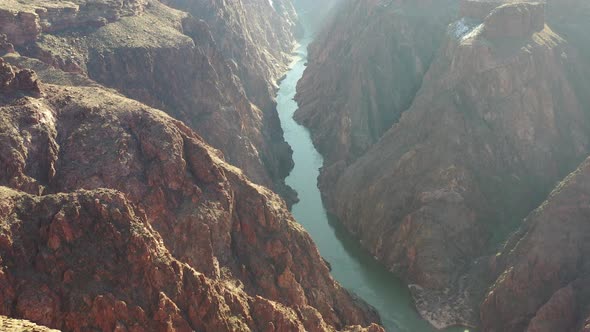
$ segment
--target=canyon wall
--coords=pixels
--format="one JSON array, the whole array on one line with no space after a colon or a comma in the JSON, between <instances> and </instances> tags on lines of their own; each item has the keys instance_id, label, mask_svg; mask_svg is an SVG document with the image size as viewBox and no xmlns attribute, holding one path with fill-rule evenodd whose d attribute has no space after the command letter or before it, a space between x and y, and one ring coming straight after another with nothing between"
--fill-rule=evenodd
<instances>
[{"instance_id":1,"label":"canyon wall","mask_svg":"<svg viewBox=\"0 0 590 332\"><path fill-rule=\"evenodd\" d=\"M53 328L68 330L89 329L110 330L313 331L383 331L375 323L378 319L377 314L356 299L334 281L310 237L293 219L282 200L269 190L249 181L240 170L224 161L221 153L210 147L190 128L160 111L125 97L81 75L64 72L35 59L9 54L0 60L0 170L0 258L0 314L25 319ZM16 67L9 62L21 67L34 67L48 84L41 84L34 71Z\"/></svg>"},{"instance_id":2,"label":"canyon wall","mask_svg":"<svg viewBox=\"0 0 590 332\"><path fill-rule=\"evenodd\" d=\"M571 43L544 23L547 18L550 24L554 17L551 11L546 14L544 4L494 1L460 1L454 14L445 16L441 9L418 25L401 26L403 18L393 17L374 26L385 13L404 13L418 23L402 1L353 1L341 21L323 31L328 36L311 46L309 65L298 89L298 120L310 128L315 144L326 159L319 181L326 205L369 251L387 267L408 282L420 313L438 328L458 324L476 327L480 322L479 304L494 276L486 257L498 247L532 210L542 202L555 185L580 164L590 153L589 101L586 88L590 82L588 64L575 39ZM492 309L498 303L491 297L490 314L482 317L485 331L504 331L503 320L491 311L511 313L508 298L502 308ZM373 47L366 45L368 38L359 38L365 31L371 31ZM417 27L434 33L418 37ZM405 33L413 38L394 40ZM431 41L426 48L418 47L426 40ZM394 93L378 92L390 88ZM365 68L353 73L350 68ZM432 10L436 5L424 2ZM418 10L423 16L429 10Z\"/></svg>"},{"instance_id":3,"label":"canyon wall","mask_svg":"<svg viewBox=\"0 0 590 332\"><path fill-rule=\"evenodd\" d=\"M294 201L294 193L283 182L292 166L291 150L284 141L273 99L277 79L284 73L290 60L289 54L294 42L293 36L297 18L288 1L281 7L272 8L267 1L233 1L227 4L223 1L194 1L189 9L180 1L166 1L169 6L155 0L115 2L106 2L98 9L99 1L80 1L51 4L42 1L4 2L0 7L0 30L21 54L36 58L68 72L77 72L109 87L113 87L127 96L162 110L182 121L201 134L209 143L223 151L229 161L244 170L253 181L273 188L290 202ZM170 5L190 12L175 10Z\"/></svg>"},{"instance_id":4,"label":"canyon wall","mask_svg":"<svg viewBox=\"0 0 590 332\"><path fill-rule=\"evenodd\" d=\"M457 1L440 1L433 5L427 1L411 2L348 1L341 6L334 21L321 32L309 48L308 66L298 85L296 99L299 105L295 119L310 129L314 143L326 160L322 176L330 182L342 168L366 152L399 118L401 114L411 103L421 84L422 80L443 37L446 26L453 16Z\"/></svg>"},{"instance_id":5,"label":"canyon wall","mask_svg":"<svg viewBox=\"0 0 590 332\"><path fill-rule=\"evenodd\" d=\"M590 280L588 239L590 230L587 222L590 215L590 160L586 160L578 168L556 187L545 202L528 216L518 231L514 233L503 249L491 261L492 270L498 276L486 296L481 309L482 324L485 331L516 331L539 332L562 331L587 331L589 322L588 299Z\"/></svg>"}]
</instances>

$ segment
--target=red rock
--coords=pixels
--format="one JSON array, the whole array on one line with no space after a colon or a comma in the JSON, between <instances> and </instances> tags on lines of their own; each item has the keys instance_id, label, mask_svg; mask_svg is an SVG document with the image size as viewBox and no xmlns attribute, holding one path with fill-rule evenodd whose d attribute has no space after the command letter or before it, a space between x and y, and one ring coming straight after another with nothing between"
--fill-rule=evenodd
<instances>
[{"instance_id":1,"label":"red rock","mask_svg":"<svg viewBox=\"0 0 590 332\"><path fill-rule=\"evenodd\" d=\"M33 10L27 11L19 11L13 7L16 3L9 2L5 5L10 5L4 8L0 7L0 33L5 34L10 42L16 45L22 45L30 42L34 42L42 31L39 17Z\"/></svg>"},{"instance_id":2,"label":"red rock","mask_svg":"<svg viewBox=\"0 0 590 332\"><path fill-rule=\"evenodd\" d=\"M190 126L215 147L223 151L229 162L241 168L255 182L275 189L291 203L295 198L294 192L284 184L284 179L292 167L291 150L285 142L273 101L276 86L275 81L286 71L293 42L292 32L296 17L288 0L273 10L266 0L249 0L246 5L239 1L229 4L214 2L192 2L187 10L191 10L196 18L171 8L155 0L135 0L116 2L91 2L77 0L55 4L34 1L27 4L11 2L0 4L0 9L18 16L31 14L39 26L34 35L26 38L11 32L12 21L0 19L0 33L8 34L8 40L20 48L21 53L41 60L64 71L79 73L154 107L159 108ZM182 9L182 2L165 1ZM233 70L231 62L239 61L239 66ZM201 18L216 18L208 23ZM48 79L48 83L60 83ZM219 16L210 14L220 12Z\"/></svg>"},{"instance_id":3,"label":"red rock","mask_svg":"<svg viewBox=\"0 0 590 332\"><path fill-rule=\"evenodd\" d=\"M186 126L163 113L104 88L45 85L45 97L37 99L25 98L0 106L0 131L5 133L1 151L4 173L0 174L0 183L20 191L3 190L0 227L8 240L0 242L6 277L0 279L1 313L48 322L49 326L71 331L86 326L110 331L114 329L139 330L172 329L225 330L239 327L252 330L267 328L254 299L259 298L264 308L273 308L269 317L275 326L304 328L307 319L296 314L299 308L316 308L326 329L342 329L348 325L368 325L378 319L375 314L364 308L332 279L309 235L295 222L281 199L266 188L253 184L236 168L223 161L221 154L204 143L202 139ZM23 293L23 286L45 284L50 292ZM21 307L12 307L16 298ZM19 226L11 227L13 219Z\"/></svg>"},{"instance_id":4,"label":"red rock","mask_svg":"<svg viewBox=\"0 0 590 332\"><path fill-rule=\"evenodd\" d=\"M352 54L362 54L371 47L359 48L351 41L366 40L357 37L377 20L369 20L389 12L376 2L352 2L349 8L364 8L364 11L344 11L341 23L326 30L333 32L332 44L324 43L311 50L307 76L322 86L314 91L308 90L313 83L302 81L299 99L301 107L300 120L310 128L320 152L327 152L321 187L329 209L389 269L397 273L410 284L419 312L438 328L459 324L470 326L477 325L479 299L495 275L481 256L490 251L518 226L519 221L538 205L556 184L590 154L590 123L586 110L590 104L584 91L590 84L587 64L566 41L541 22L542 6L535 4L509 4L495 10L482 21L463 19L453 23L446 29L447 35L421 82L421 88L406 111L390 101L345 108L336 105L351 96L355 102L373 100L371 74L388 61L377 58L356 58L359 62L340 67L325 65ZM367 143L358 155L350 154L350 140L369 137L360 127L370 123L365 113L372 108L376 112L403 111L399 121ZM512 287L499 309L488 314L489 325L503 332L513 313L510 299L528 297ZM341 87L356 85L366 87L367 94L354 94ZM366 68L365 72L347 75L350 65ZM524 271L518 285L536 281ZM522 318L534 314L539 306L522 311ZM338 42L339 31L347 31L347 37ZM501 30L509 26L514 35ZM555 275L538 277L555 279ZM384 87L393 86L385 80ZM321 71L329 67L331 72Z\"/></svg>"},{"instance_id":5,"label":"red rock","mask_svg":"<svg viewBox=\"0 0 590 332\"><path fill-rule=\"evenodd\" d=\"M579 168L558 185L543 204L529 215L519 230L513 236L498 256L499 265L495 272L499 277L491 287L481 306L481 318L484 331L568 331L585 324L581 321L586 315L585 308L588 299L584 296L588 290L588 269L585 262L590 251L586 239L588 235L587 217L590 206L590 160L585 160Z\"/></svg>"},{"instance_id":6,"label":"red rock","mask_svg":"<svg viewBox=\"0 0 590 332\"><path fill-rule=\"evenodd\" d=\"M576 319L575 314L577 310L576 306L575 291L571 285L557 291L546 304L541 307L529 324L526 330L528 332L545 332L567 330L571 329Z\"/></svg>"}]
</instances>

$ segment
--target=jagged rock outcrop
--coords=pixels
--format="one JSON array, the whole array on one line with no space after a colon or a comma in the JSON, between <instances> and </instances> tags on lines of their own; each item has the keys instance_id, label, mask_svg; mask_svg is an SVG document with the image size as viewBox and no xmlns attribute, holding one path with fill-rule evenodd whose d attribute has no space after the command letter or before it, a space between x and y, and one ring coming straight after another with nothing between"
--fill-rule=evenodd
<instances>
[{"instance_id":1,"label":"jagged rock outcrop","mask_svg":"<svg viewBox=\"0 0 590 332\"><path fill-rule=\"evenodd\" d=\"M543 200L554 185L575 168L590 152L590 124L586 94L576 88L580 82L589 83L588 69L564 40L547 26L538 32L538 4L507 4L493 11L482 21L464 17L449 26L445 42L423 80L422 86L411 106L369 151L348 167L342 166L342 173L322 183L328 206L379 260L409 283L421 314L437 327L459 324L474 325L478 323L477 297L483 290L489 272L479 256L487 254L513 230L523 218ZM521 28L516 39L513 30L504 33L497 24ZM471 272L484 277L472 279Z\"/></svg>"},{"instance_id":2,"label":"jagged rock outcrop","mask_svg":"<svg viewBox=\"0 0 590 332\"><path fill-rule=\"evenodd\" d=\"M445 28L455 15L456 1L355 1L343 2L333 22L321 31L309 48L308 65L302 78L298 83L296 99L299 105L294 118L310 129L314 143L325 158L325 165L322 182L329 182L334 173L366 152L399 118L401 114L411 103L421 84L422 80L444 35Z\"/></svg>"},{"instance_id":3,"label":"jagged rock outcrop","mask_svg":"<svg viewBox=\"0 0 590 332\"><path fill-rule=\"evenodd\" d=\"M107 331L187 331L196 330L219 331L306 331L331 331L314 309L294 310L259 296L249 296L233 280L212 280L172 257L157 234L151 228L144 214L136 209L120 192L103 189L37 197L0 186L2 239L0 245L3 266L0 274L2 313L27 319L49 326L69 331L92 329ZM376 326L366 330L379 331Z\"/></svg>"},{"instance_id":4,"label":"jagged rock outcrop","mask_svg":"<svg viewBox=\"0 0 590 332\"><path fill-rule=\"evenodd\" d=\"M25 320L15 319L9 318L5 316L0 316L0 330L6 331L21 332L57 332L57 330L47 328L33 323Z\"/></svg>"},{"instance_id":5,"label":"jagged rock outcrop","mask_svg":"<svg viewBox=\"0 0 590 332\"><path fill-rule=\"evenodd\" d=\"M481 312L483 331L517 331L538 332L561 331L582 331L586 324L585 319L588 315L588 295L590 291L590 270L589 261L590 249L588 242L590 231L588 220L590 213L590 160L586 160L580 167L557 186L544 203L527 217L524 223L499 254L492 259L493 271L499 276L490 289L482 305Z\"/></svg>"},{"instance_id":6,"label":"jagged rock outcrop","mask_svg":"<svg viewBox=\"0 0 590 332\"><path fill-rule=\"evenodd\" d=\"M6 35L2 34L0 34L0 56L4 55L8 53L12 53L15 52L14 46L12 43L8 42L8 39Z\"/></svg>"},{"instance_id":7,"label":"jagged rock outcrop","mask_svg":"<svg viewBox=\"0 0 590 332\"><path fill-rule=\"evenodd\" d=\"M252 183L239 170L223 161L220 153L206 145L201 138L186 126L163 113L90 82L80 87L67 86L68 76L52 74L57 69L46 69L45 77L60 77L62 85L45 85L43 98L13 96L0 106L0 185L7 187L1 190L0 225L1 275L0 314L24 318L47 326L72 330L85 327L106 329L142 327L146 330L160 330L168 326L178 330L291 330L328 331L358 324L366 326L377 320L376 314L358 302L335 282L309 236L293 219L282 200L267 189ZM369 331L380 331L380 327L372 326Z\"/></svg>"},{"instance_id":8,"label":"jagged rock outcrop","mask_svg":"<svg viewBox=\"0 0 590 332\"><path fill-rule=\"evenodd\" d=\"M240 58L240 66L254 72L264 73L257 82L243 81L238 78L234 60L223 53L223 47L212 35L216 28L187 13L170 8L155 0L114 2L91 1L76 3L63 2L58 5L32 0L25 3L0 3L0 9L12 13L18 18L31 14L39 25L34 34L19 33L28 29L23 28L13 33L8 32L14 24L0 20L0 33L5 33L21 53L41 60L65 71L83 74L100 83L118 90L127 96L163 110L200 133L210 144L222 150L230 162L243 169L254 182L271 187L291 201L292 193L283 181L292 166L291 151L284 141L276 112L267 105L253 104L245 89L256 84L265 87L267 101L270 102L274 80L285 67L289 57L282 50L278 51L282 57L269 59L264 64L272 67L272 75L265 75L271 70L260 65L254 68L252 63ZM247 23L243 20L231 24L226 33L232 32ZM54 10L52 6L76 6L77 10ZM260 27L258 33L269 32L276 26ZM270 51L259 45L255 56ZM95 18L102 24L89 24L88 20ZM222 25L224 17L219 17L215 24ZM251 45L260 41L252 38L247 41ZM283 19L277 15L274 21ZM67 15L77 13L73 18Z\"/></svg>"},{"instance_id":9,"label":"jagged rock outcrop","mask_svg":"<svg viewBox=\"0 0 590 332\"><path fill-rule=\"evenodd\" d=\"M32 70L26 69L18 69L13 67L5 62L4 59L0 58L0 93L4 94L19 93L29 94L33 96L40 96L42 92L36 75ZM3 99L0 95L0 100Z\"/></svg>"}]
</instances>

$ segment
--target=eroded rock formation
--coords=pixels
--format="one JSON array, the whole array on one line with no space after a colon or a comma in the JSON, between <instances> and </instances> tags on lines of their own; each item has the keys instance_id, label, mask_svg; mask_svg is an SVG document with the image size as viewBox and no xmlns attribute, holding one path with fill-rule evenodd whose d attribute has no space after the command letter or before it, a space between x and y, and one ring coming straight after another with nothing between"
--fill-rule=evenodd
<instances>
[{"instance_id":1,"label":"eroded rock formation","mask_svg":"<svg viewBox=\"0 0 590 332\"><path fill-rule=\"evenodd\" d=\"M228 6L215 1L192 2L200 9L209 8L213 11L237 7L240 11L230 17L222 13L209 21L211 11L195 10L194 15L173 9L156 0L134 1L81 1L53 3L41 1L3 2L0 7L7 14L0 18L0 33L8 35L8 41L16 45L19 52L41 60L65 71L80 73L100 83L118 90L127 96L163 110L196 130L211 144L224 152L230 162L243 169L253 181L274 188L291 202L293 194L283 181L292 166L291 152L284 140L272 99L276 80L284 72L289 61L288 48L294 43L291 31L295 13L279 13L276 9L259 10L263 1L237 1ZM256 20L246 20L245 16L256 12ZM282 40L280 45L264 41Z\"/></svg>"},{"instance_id":2,"label":"eroded rock formation","mask_svg":"<svg viewBox=\"0 0 590 332\"><path fill-rule=\"evenodd\" d=\"M327 31L356 30L357 37L343 39L338 47L331 49L329 44L319 52L311 48L307 79L315 76L316 88L336 102L318 96L301 82L298 99L301 106L298 119L309 126L319 150L326 153L327 161L321 180L321 187L328 206L377 258L409 283L420 313L438 328L454 324L477 325L479 318L479 298L486 290L491 274L483 256L493 251L546 196L555 184L575 168L590 152L589 104L584 90L590 79L587 65L577 50L545 24L545 13L543 4L512 2L505 4L495 1L483 5L493 8L486 16L481 14L482 1L462 3L461 13L471 13L448 25L444 40L431 65L426 67L423 78L414 70L416 80L422 82L415 98L408 94L411 105L407 110L390 100L380 104L369 94L355 94L354 102L365 102L348 108L351 103L337 104L351 95L340 92L343 86L356 84L370 90L379 88L362 73L347 75L348 69L321 71L328 66L316 66L355 54L360 64L378 72L391 62L378 57L362 58L349 40L363 40L357 34L371 27L375 20L357 25L339 24ZM372 136L360 127L371 128L368 114L390 112L397 109L399 120L390 128L382 128ZM387 2L359 2L357 6L380 6L379 13L387 12ZM362 148L350 149L357 137L364 137ZM490 327L504 320L489 314ZM358 17L379 17L367 10ZM342 22L354 22L355 16L345 18ZM406 53L388 50L387 55ZM396 86L391 82L384 82L383 87ZM333 43L338 43L338 33L334 33ZM554 303L561 303L563 296L558 296ZM509 304L501 310L511 311ZM380 48L387 49L387 44L381 43Z\"/></svg>"},{"instance_id":3,"label":"eroded rock formation","mask_svg":"<svg viewBox=\"0 0 590 332\"><path fill-rule=\"evenodd\" d=\"M211 33L224 57L229 61L242 81L247 95L254 103L264 110L274 110L274 96L276 87L275 82L284 74L291 59L291 54L295 42L294 35L297 30L298 19L290 0L260 0L220 1L164 0L168 5L188 12L198 18L202 18L211 29Z\"/></svg>"},{"instance_id":4,"label":"eroded rock formation","mask_svg":"<svg viewBox=\"0 0 590 332\"><path fill-rule=\"evenodd\" d=\"M500 253L491 260L494 272L499 276L490 289L482 305L481 314L484 331L517 331L538 332L561 331L582 331L586 323L590 276L588 239L590 232L588 221L590 214L590 160L586 160L580 167L557 186L544 203L527 217L520 230L515 233Z\"/></svg>"},{"instance_id":5,"label":"eroded rock formation","mask_svg":"<svg viewBox=\"0 0 590 332\"><path fill-rule=\"evenodd\" d=\"M445 28L455 14L456 1L444 1L433 3L426 1L345 1L333 22L323 30L309 48L308 67L298 85L296 99L299 105L295 119L310 129L314 142L327 161L324 173L333 172L361 155L383 135L411 103L444 35Z\"/></svg>"},{"instance_id":6,"label":"eroded rock formation","mask_svg":"<svg viewBox=\"0 0 590 332\"><path fill-rule=\"evenodd\" d=\"M42 92L40 86L36 73L28 69L17 69L6 63L4 59L0 58L0 92L4 95L9 95L15 93L20 93L29 94L35 96L40 96ZM3 99L1 96L0 100Z\"/></svg>"},{"instance_id":7,"label":"eroded rock formation","mask_svg":"<svg viewBox=\"0 0 590 332\"><path fill-rule=\"evenodd\" d=\"M185 125L162 112L127 98L74 74L66 74L46 66L43 76L59 80L60 85L43 85L44 96L30 97L15 95L3 102L0 108L0 197L0 256L2 260L0 278L0 314L27 319L49 327L70 330L93 328L108 330L192 330L315 331L356 330L383 331L376 324L365 329L355 324L369 325L377 320L376 314L356 300L333 280L310 237L292 218L282 200L267 189L251 182L236 168L223 161L221 153L205 144L201 138ZM32 60L12 57L14 63L36 63Z\"/></svg>"},{"instance_id":8,"label":"eroded rock formation","mask_svg":"<svg viewBox=\"0 0 590 332\"><path fill-rule=\"evenodd\" d=\"M92 26L102 26L110 22L118 20L121 16L132 16L142 13L149 1L144 0L123 0L119 1L113 0L102 1L84 0L77 0L56 2L32 0L17 1L13 0L5 0L0 8L0 33L4 33L16 45L23 45L35 41L41 33L57 32L68 29Z\"/></svg>"}]
</instances>

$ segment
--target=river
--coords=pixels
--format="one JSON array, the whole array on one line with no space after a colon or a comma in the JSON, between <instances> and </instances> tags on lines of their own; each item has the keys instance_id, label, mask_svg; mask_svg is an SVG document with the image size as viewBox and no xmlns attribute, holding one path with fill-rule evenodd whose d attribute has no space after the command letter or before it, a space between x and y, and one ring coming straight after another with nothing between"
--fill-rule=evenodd
<instances>
[{"instance_id":1,"label":"river","mask_svg":"<svg viewBox=\"0 0 590 332\"><path fill-rule=\"evenodd\" d=\"M314 149L308 130L304 127L299 125L292 119L297 106L294 99L297 81L303 76L310 37L300 40L300 45L297 50L297 57L293 63L291 69L281 83L277 98L277 108L286 139L293 150L294 168L285 182L298 192L300 201L294 205L292 211L297 221L305 227L317 245L322 256L331 264L333 276L346 288L352 291L378 310L385 328L390 332L437 332L418 315L406 285L374 260L370 254L361 248L357 241L336 221L328 215L323 205L317 183L320 168L323 162L322 156ZM449 329L448 331L464 331L464 329Z\"/></svg>"}]
</instances>

